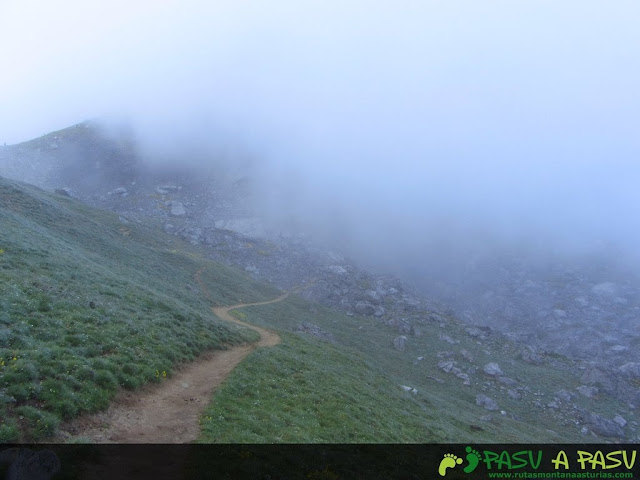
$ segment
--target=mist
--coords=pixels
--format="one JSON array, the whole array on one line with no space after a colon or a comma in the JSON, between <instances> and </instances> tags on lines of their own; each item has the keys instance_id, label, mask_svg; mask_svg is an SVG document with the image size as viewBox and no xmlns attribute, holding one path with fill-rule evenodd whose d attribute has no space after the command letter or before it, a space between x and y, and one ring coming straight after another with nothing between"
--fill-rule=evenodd
<instances>
[{"instance_id":1,"label":"mist","mask_svg":"<svg viewBox=\"0 0 640 480\"><path fill-rule=\"evenodd\" d=\"M640 6L636 1L601 2L591 1L451 2L429 1L377 2L217 1L113 2L99 6L68 0L52 4L15 0L0 6L0 41L5 74L0 77L0 144L20 142L92 117L131 125L147 162L206 165L247 163L257 181L261 214L276 224L289 222L379 267L413 267L464 261L479 251L519 247L572 254L613 246L631 257L640 257L640 135L636 134L640 119Z\"/></svg>"}]
</instances>

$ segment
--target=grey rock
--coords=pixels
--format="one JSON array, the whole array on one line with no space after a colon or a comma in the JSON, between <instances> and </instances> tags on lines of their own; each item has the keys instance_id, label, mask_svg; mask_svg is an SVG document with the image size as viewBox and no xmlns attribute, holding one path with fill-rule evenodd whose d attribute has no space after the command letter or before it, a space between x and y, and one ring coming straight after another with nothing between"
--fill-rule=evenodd
<instances>
[{"instance_id":1,"label":"grey rock","mask_svg":"<svg viewBox=\"0 0 640 480\"><path fill-rule=\"evenodd\" d=\"M607 349L607 352L613 354L618 354L623 353L629 350L629 347L628 347L621 345L614 345Z\"/></svg>"},{"instance_id":2,"label":"grey rock","mask_svg":"<svg viewBox=\"0 0 640 480\"><path fill-rule=\"evenodd\" d=\"M640 362L628 362L619 367L618 371L630 378L636 379L640 379Z\"/></svg>"},{"instance_id":3,"label":"grey rock","mask_svg":"<svg viewBox=\"0 0 640 480\"><path fill-rule=\"evenodd\" d=\"M172 201L170 204L170 212L172 216L185 216L187 212L184 206L181 202L177 201Z\"/></svg>"},{"instance_id":4,"label":"grey rock","mask_svg":"<svg viewBox=\"0 0 640 480\"><path fill-rule=\"evenodd\" d=\"M507 395L511 398L517 400L518 400L522 399L522 395L518 390L512 389L508 389L507 391Z\"/></svg>"},{"instance_id":5,"label":"grey rock","mask_svg":"<svg viewBox=\"0 0 640 480\"><path fill-rule=\"evenodd\" d=\"M495 411L499 410L499 406L498 406L497 402L486 395L482 394L478 394L476 397L476 405L481 406L490 411Z\"/></svg>"},{"instance_id":6,"label":"grey rock","mask_svg":"<svg viewBox=\"0 0 640 480\"><path fill-rule=\"evenodd\" d=\"M439 340L453 345L458 343L460 342L453 339L448 335L442 333L440 334L439 335Z\"/></svg>"},{"instance_id":7,"label":"grey rock","mask_svg":"<svg viewBox=\"0 0 640 480\"><path fill-rule=\"evenodd\" d=\"M348 274L348 271L346 267L338 265L333 265L325 267L325 271L326 271L335 275L343 276Z\"/></svg>"},{"instance_id":8,"label":"grey rock","mask_svg":"<svg viewBox=\"0 0 640 480\"><path fill-rule=\"evenodd\" d=\"M556 401L552 401L547 404L547 407L552 409L556 409L560 408L560 406Z\"/></svg>"},{"instance_id":9,"label":"grey rock","mask_svg":"<svg viewBox=\"0 0 640 480\"><path fill-rule=\"evenodd\" d=\"M373 314L375 318L380 318L384 316L386 312L383 306L376 306Z\"/></svg>"},{"instance_id":10,"label":"grey rock","mask_svg":"<svg viewBox=\"0 0 640 480\"><path fill-rule=\"evenodd\" d=\"M542 357L532 348L524 348L521 353L521 357L524 362L534 365L539 365L543 363Z\"/></svg>"},{"instance_id":11,"label":"grey rock","mask_svg":"<svg viewBox=\"0 0 640 480\"><path fill-rule=\"evenodd\" d=\"M73 191L73 190L67 187L62 187L64 188L58 188L54 190L57 194L68 197L73 198L77 198L77 196Z\"/></svg>"},{"instance_id":12,"label":"grey rock","mask_svg":"<svg viewBox=\"0 0 640 480\"><path fill-rule=\"evenodd\" d=\"M463 348L463 349L460 350L460 354L465 360L469 362L473 362L474 358L472 354L467 350Z\"/></svg>"},{"instance_id":13,"label":"grey rock","mask_svg":"<svg viewBox=\"0 0 640 480\"><path fill-rule=\"evenodd\" d=\"M438 368L442 370L447 373L451 372L455 365L455 362L448 360L450 361L442 361L437 364Z\"/></svg>"},{"instance_id":14,"label":"grey rock","mask_svg":"<svg viewBox=\"0 0 640 480\"><path fill-rule=\"evenodd\" d=\"M613 419L613 421L623 428L627 425L628 422L622 416L618 415L616 415Z\"/></svg>"},{"instance_id":15,"label":"grey rock","mask_svg":"<svg viewBox=\"0 0 640 480\"><path fill-rule=\"evenodd\" d=\"M505 376L500 376L496 378L500 384L507 386L515 386L519 383L517 381Z\"/></svg>"},{"instance_id":16,"label":"grey rock","mask_svg":"<svg viewBox=\"0 0 640 480\"><path fill-rule=\"evenodd\" d=\"M599 435L607 437L625 438L624 429L618 423L613 420L605 418L595 413L589 413L587 419L589 426L593 432Z\"/></svg>"},{"instance_id":17,"label":"grey rock","mask_svg":"<svg viewBox=\"0 0 640 480\"><path fill-rule=\"evenodd\" d=\"M396 337L393 341L393 346L396 350L400 351L404 351L406 348L407 337L403 335Z\"/></svg>"},{"instance_id":18,"label":"grey rock","mask_svg":"<svg viewBox=\"0 0 640 480\"><path fill-rule=\"evenodd\" d=\"M112 196L117 195L126 196L128 193L126 188L122 187L119 187L107 193L107 195Z\"/></svg>"},{"instance_id":19,"label":"grey rock","mask_svg":"<svg viewBox=\"0 0 640 480\"><path fill-rule=\"evenodd\" d=\"M163 186L159 186L155 187L156 194L157 193L163 195L169 194L169 193L178 191L182 189L182 187L173 185L161 185Z\"/></svg>"},{"instance_id":20,"label":"grey rock","mask_svg":"<svg viewBox=\"0 0 640 480\"><path fill-rule=\"evenodd\" d=\"M564 389L560 389L562 390L557 391L555 395L559 400L567 402L571 401L573 397L572 393Z\"/></svg>"},{"instance_id":21,"label":"grey rock","mask_svg":"<svg viewBox=\"0 0 640 480\"><path fill-rule=\"evenodd\" d=\"M410 323L405 319L391 319L386 323L390 326L395 328L399 334L406 335L410 334L412 331L412 327Z\"/></svg>"},{"instance_id":22,"label":"grey rock","mask_svg":"<svg viewBox=\"0 0 640 480\"><path fill-rule=\"evenodd\" d=\"M455 356L455 352L450 350L446 351L441 351L436 353L436 356L439 358L445 359L446 358L451 358Z\"/></svg>"},{"instance_id":23,"label":"grey rock","mask_svg":"<svg viewBox=\"0 0 640 480\"><path fill-rule=\"evenodd\" d=\"M583 296L579 296L574 299L577 304L582 307L587 307L589 304L588 300L584 297Z\"/></svg>"},{"instance_id":24,"label":"grey rock","mask_svg":"<svg viewBox=\"0 0 640 480\"><path fill-rule=\"evenodd\" d=\"M490 362L483 367L483 371L486 375L493 376L499 376L503 375L503 372L498 364L494 362Z\"/></svg>"},{"instance_id":25,"label":"grey rock","mask_svg":"<svg viewBox=\"0 0 640 480\"><path fill-rule=\"evenodd\" d=\"M463 385L469 385L472 383L468 374L462 372L458 372L456 375L456 377L462 380L463 380Z\"/></svg>"},{"instance_id":26,"label":"grey rock","mask_svg":"<svg viewBox=\"0 0 640 480\"><path fill-rule=\"evenodd\" d=\"M201 228L197 227L193 227L189 226L180 230L177 232L180 237L186 240L193 245L197 245L203 242L203 233Z\"/></svg>"}]
</instances>

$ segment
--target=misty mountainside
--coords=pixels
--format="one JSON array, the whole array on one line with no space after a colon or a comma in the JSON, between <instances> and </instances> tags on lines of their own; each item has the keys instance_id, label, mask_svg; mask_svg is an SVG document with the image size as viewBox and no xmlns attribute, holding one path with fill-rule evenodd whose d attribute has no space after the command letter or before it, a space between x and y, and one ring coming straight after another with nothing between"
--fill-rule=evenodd
<instances>
[{"instance_id":1,"label":"misty mountainside","mask_svg":"<svg viewBox=\"0 0 640 480\"><path fill-rule=\"evenodd\" d=\"M603 248L597 253L569 255L544 251L540 246L515 248L511 245L479 250L475 255L461 254L459 261L439 262L437 250L415 260L414 266L398 266L395 277L380 275L369 278L356 261L347 261L339 243L320 244L303 230L271 225L257 214L260 200L254 190L261 180L247 168L230 169L227 164L210 162L206 167L179 159L159 165L142 157L136 150L134 137L125 129L107 130L94 121L84 123L20 144L0 149L0 166L6 176L23 180L49 190L58 190L97 207L116 211L128 218L152 219L168 233L176 235L191 243L209 245L212 257L244 269L255 278L267 281L281 288L290 288L309 276L320 278L315 287L304 293L310 298L352 313L367 312L382 317L384 308L379 306L381 294L397 288L398 274L415 286L403 300L409 303L423 301L433 311L451 311L468 323L495 328L535 348L556 352L591 362L615 375L616 369L629 362L640 362L640 275L612 248ZM355 296L347 279L364 275L360 283L371 286ZM403 238L397 238L396 250L403 250Z\"/></svg>"},{"instance_id":2,"label":"misty mountainside","mask_svg":"<svg viewBox=\"0 0 640 480\"><path fill-rule=\"evenodd\" d=\"M412 320L392 321L366 311L351 315L296 296L275 304L251 307L238 312L243 320L275 329L283 339L281 346L258 350L240 364L214 396L202 418L201 442L305 442L552 441L593 441L635 438L636 428L634 413L606 391L596 395L576 377L577 364L569 359L536 353L487 328L471 328L451 316L427 310L424 304L407 294L399 281L385 296L385 308ZM253 332L218 321L211 313L208 302L221 305L272 298L279 293L271 287L254 281L245 273L206 259L211 247L189 244L141 221L132 222L115 213L94 209L64 195L49 193L25 184L0 178L0 286L2 306L0 332L0 439L5 442L36 439L73 440L79 432L67 430L67 422L81 414L103 410L121 389L134 390L148 383L168 381L181 364L192 361L200 352L255 340ZM329 269L371 288L372 275ZM199 271L211 298L206 298L193 276Z\"/></svg>"},{"instance_id":3,"label":"misty mountainside","mask_svg":"<svg viewBox=\"0 0 640 480\"><path fill-rule=\"evenodd\" d=\"M85 123L27 142L0 149L1 175L27 181L57 195L9 183L4 184L3 211L14 190L49 204L81 209L84 223L109 218L111 241L141 241L135 255L142 259L147 248L158 253L156 242L187 253L183 261L210 262L206 258L235 267L248 276L233 287L266 292L274 287L287 289L313 280L314 284L283 304L247 309L247 320L286 333L284 346L257 353L240 366L210 404L211 413L231 412L247 441L466 441L470 439L489 441L637 439L640 371L637 344L638 300L636 276L619 277L619 267L589 263L527 262L527 256L483 258L461 275L442 276L439 281L416 276L412 285L394 275L369 272L341 253L339 245L319 245L303 232L274 228L257 215L252 187L260 179L227 168L155 165L139 155L131 137L101 130L96 124ZM321 385L332 401L316 402L317 415L362 419L388 415L394 422L402 418L400 431L380 424L383 436L354 426L355 438L336 435L334 422L305 424L293 401L291 417L283 421L278 434L252 422L265 422L282 399L266 388L247 389L246 384L278 381L287 387L276 394L308 398L322 396L315 387ZM90 407L53 407L39 397L43 374L26 374L22 397L6 390L3 394L9 413L28 406L63 417L104 407L104 403ZM205 440L237 441L231 425L207 425ZM18 232L2 226L0 239L7 256ZM157 257L146 267L139 263L137 283L166 261ZM135 291L117 303L135 317L137 311ZM282 373L295 363L305 366L297 383ZM127 265L127 252L106 256L106 265ZM29 208L11 210L14 215L37 215L40 203L26 203ZM305 374L312 378L321 365L330 370L321 383L305 381ZM5 317L5 334L17 318L25 317L18 310ZM48 313L33 307L25 312L46 320ZM79 205L78 200L100 209L116 212L115 216ZM100 228L85 240L100 243ZM7 356L21 345L6 341ZM223 289L226 280L218 275L213 281ZM79 388L59 377L65 389ZM292 425L307 425L293 436ZM149 330L139 329L135 334L144 339ZM17 269L8 271L8 278L20 275ZM138 384L109 383L112 388ZM261 413L255 404L271 405ZM158 368L140 367L147 375ZM242 403L232 392L242 390ZM33 230L43 229L36 217ZM137 383L154 379L140 375ZM359 403L363 411L348 410ZM118 379L117 367L109 373ZM299 408L309 408L301 398Z\"/></svg>"}]
</instances>

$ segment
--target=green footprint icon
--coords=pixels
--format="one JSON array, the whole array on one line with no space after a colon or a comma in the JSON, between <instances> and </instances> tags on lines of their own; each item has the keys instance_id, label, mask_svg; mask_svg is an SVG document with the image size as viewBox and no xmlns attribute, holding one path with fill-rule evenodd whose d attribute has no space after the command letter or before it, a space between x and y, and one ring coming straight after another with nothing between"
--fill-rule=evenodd
<instances>
[{"instance_id":1,"label":"green footprint icon","mask_svg":"<svg viewBox=\"0 0 640 480\"><path fill-rule=\"evenodd\" d=\"M443 459L440 463L438 471L441 476L446 476L447 469L455 467L455 466L460 464L464 461L455 455L447 453L445 454Z\"/></svg>"},{"instance_id":2,"label":"green footprint icon","mask_svg":"<svg viewBox=\"0 0 640 480\"><path fill-rule=\"evenodd\" d=\"M465 450L467 451L466 460L470 463L462 470L466 473L471 473L476 469L479 464L481 458L479 452L473 449L468 445Z\"/></svg>"}]
</instances>

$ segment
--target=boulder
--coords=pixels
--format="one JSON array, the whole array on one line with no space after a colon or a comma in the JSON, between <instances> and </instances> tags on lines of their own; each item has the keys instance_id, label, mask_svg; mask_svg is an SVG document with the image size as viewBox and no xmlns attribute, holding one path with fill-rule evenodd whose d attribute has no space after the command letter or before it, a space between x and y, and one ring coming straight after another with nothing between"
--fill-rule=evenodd
<instances>
[{"instance_id":1,"label":"boulder","mask_svg":"<svg viewBox=\"0 0 640 480\"><path fill-rule=\"evenodd\" d=\"M65 187L61 188L55 189L55 193L64 196L72 198L77 198L76 194L73 191L73 190L67 187Z\"/></svg>"},{"instance_id":2,"label":"boulder","mask_svg":"<svg viewBox=\"0 0 640 480\"><path fill-rule=\"evenodd\" d=\"M619 367L618 370L619 371L628 377L634 379L640 379L640 363L636 362L628 362Z\"/></svg>"},{"instance_id":3,"label":"boulder","mask_svg":"<svg viewBox=\"0 0 640 480\"><path fill-rule=\"evenodd\" d=\"M447 373L451 372L454 368L455 366L455 362L453 361L442 361L437 364L437 365L440 369Z\"/></svg>"},{"instance_id":4,"label":"boulder","mask_svg":"<svg viewBox=\"0 0 640 480\"><path fill-rule=\"evenodd\" d=\"M127 196L128 194L127 189L123 187L119 187L107 193L107 195L111 196L118 195L123 196Z\"/></svg>"},{"instance_id":5,"label":"boulder","mask_svg":"<svg viewBox=\"0 0 640 480\"><path fill-rule=\"evenodd\" d=\"M588 415L587 422L591 430L595 433L602 436L608 437L625 438L624 428L615 421L610 419L607 419L595 413L591 413Z\"/></svg>"},{"instance_id":6,"label":"boulder","mask_svg":"<svg viewBox=\"0 0 640 480\"><path fill-rule=\"evenodd\" d=\"M400 351L404 351L406 348L407 337L403 335L396 337L393 341L393 346L396 350Z\"/></svg>"},{"instance_id":7,"label":"boulder","mask_svg":"<svg viewBox=\"0 0 640 480\"><path fill-rule=\"evenodd\" d=\"M574 395L570 392L564 389L560 389L562 390L557 391L555 395L557 399L562 400L560 401L570 402L572 399Z\"/></svg>"},{"instance_id":8,"label":"boulder","mask_svg":"<svg viewBox=\"0 0 640 480\"><path fill-rule=\"evenodd\" d=\"M390 319L386 324L396 329L399 334L404 335L409 335L412 331L412 326L407 320L403 319Z\"/></svg>"},{"instance_id":9,"label":"boulder","mask_svg":"<svg viewBox=\"0 0 640 480\"><path fill-rule=\"evenodd\" d=\"M486 395L482 394L478 394L476 397L476 405L481 406L490 411L496 411L500 409L496 401Z\"/></svg>"},{"instance_id":10,"label":"boulder","mask_svg":"<svg viewBox=\"0 0 640 480\"><path fill-rule=\"evenodd\" d=\"M590 386L582 385L576 388L576 389L579 393L588 398L592 398L596 396L599 392L598 388Z\"/></svg>"},{"instance_id":11,"label":"boulder","mask_svg":"<svg viewBox=\"0 0 640 480\"><path fill-rule=\"evenodd\" d=\"M502 370L498 364L494 362L490 362L483 367L483 372L487 375L495 377L498 376L502 376L503 374Z\"/></svg>"},{"instance_id":12,"label":"boulder","mask_svg":"<svg viewBox=\"0 0 640 480\"><path fill-rule=\"evenodd\" d=\"M187 214L186 210L184 206L181 202L176 201L172 201L170 204L170 212L172 216L183 216Z\"/></svg>"},{"instance_id":13,"label":"boulder","mask_svg":"<svg viewBox=\"0 0 640 480\"><path fill-rule=\"evenodd\" d=\"M181 190L182 187L177 186L173 185L161 185L163 186L159 186L155 187L155 192L159 194L164 195Z\"/></svg>"},{"instance_id":14,"label":"boulder","mask_svg":"<svg viewBox=\"0 0 640 480\"><path fill-rule=\"evenodd\" d=\"M401 385L401 387L404 391L409 392L413 394L417 394L418 393L417 389L409 386Z\"/></svg>"}]
</instances>

